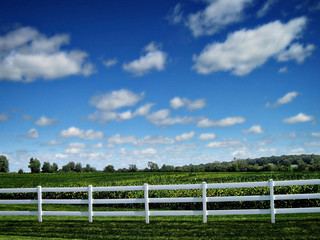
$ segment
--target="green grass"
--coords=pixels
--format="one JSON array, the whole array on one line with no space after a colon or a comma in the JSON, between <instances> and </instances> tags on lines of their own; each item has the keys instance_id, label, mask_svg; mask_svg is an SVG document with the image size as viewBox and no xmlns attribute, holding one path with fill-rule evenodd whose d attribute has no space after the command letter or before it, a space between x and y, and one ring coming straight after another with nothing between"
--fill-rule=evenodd
<instances>
[{"instance_id":1,"label":"green grass","mask_svg":"<svg viewBox=\"0 0 320 240\"><path fill-rule=\"evenodd\" d=\"M252 216L208 216L208 223L202 223L201 217L150 217L150 224L146 224L143 217L95 217L93 223L89 223L87 218L83 217L53 217L45 216L42 223L38 223L36 217L15 217L9 216L0 218L0 239L89 239L186 239L190 240L195 239L298 239L319 239L320 223L320 214L294 214L290 215L276 215L277 220L276 224L270 224L270 216L266 215Z\"/></svg>"},{"instance_id":2,"label":"green grass","mask_svg":"<svg viewBox=\"0 0 320 240\"><path fill-rule=\"evenodd\" d=\"M203 224L201 216L155 217L150 217L151 224L146 224L144 217L94 217L94 223L89 223L87 217L65 217L43 216L43 222L39 223L36 216L0 216L0 239L21 239L25 240L34 239L165 239L269 239L319 239L320 225L320 214L282 214L276 216L276 224L270 224L270 215L238 216L208 216L208 223ZM78 174L74 173L64 174L0 174L0 188L35 187L39 185L46 187L63 187L86 186L90 184L94 186L137 185L141 185L145 182L151 184L176 184L199 183L205 181L209 183L222 182L233 182L266 181L270 179L279 180L302 179L320 179L320 172L306 173L283 173L279 172L251 173L139 173L84 173ZM43 205L43 211L87 211L87 206L69 205ZM0 211L37 211L37 205L0 205ZM131 206L119 209L115 206L111 207L101 206L94 206L94 211L131 210L143 210L142 206ZM311 189L292 188L292 192L307 191ZM311 191L320 192L320 188L315 188ZM285 189L278 188L279 193ZM190 194L187 192L180 192L180 194ZM222 194L228 194L226 190ZM125 196L130 197L130 194Z\"/></svg>"}]
</instances>

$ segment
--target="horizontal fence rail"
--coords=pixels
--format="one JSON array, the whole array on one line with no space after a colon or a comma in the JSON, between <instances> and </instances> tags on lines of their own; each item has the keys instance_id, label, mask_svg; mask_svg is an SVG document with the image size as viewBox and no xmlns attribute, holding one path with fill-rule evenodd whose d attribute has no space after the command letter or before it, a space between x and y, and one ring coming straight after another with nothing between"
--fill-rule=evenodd
<instances>
[{"instance_id":1,"label":"horizontal fence rail","mask_svg":"<svg viewBox=\"0 0 320 240\"><path fill-rule=\"evenodd\" d=\"M320 213L320 207L304 208L275 208L274 202L284 200L316 199L320 199L320 193L294 194L285 194L274 195L274 187L283 186L306 185L320 185L320 179L308 180L278 181L273 181L272 179L266 182L219 183L211 183L176 185L151 185L145 184L141 186L94 187L90 186L84 187L42 188L40 185L36 188L8 189L0 189L0 194L17 193L37 193L37 200L28 199L24 200L0 200L0 204L38 204L38 211L0 211L0 215L7 216L38 216L39 222L42 222L42 216L84 216L89 218L89 222L93 222L93 216L145 216L146 223L150 223L149 216L203 216L203 222L206 223L208 215L241 215L264 214L271 214L271 223L275 223L275 214L305 213ZM256 187L268 187L270 191L270 195L238 196L207 197L207 189L247 188L253 188ZM270 201L270 209L246 209L224 210L207 210L207 203L214 202L241 202L244 201ZM181 189L195 189L202 190L202 197L149 198L149 190L179 190ZM148 208L150 203L202 203L202 210L188 210L152 211ZM112 191L144 191L144 198L126 199L93 199L93 192L109 192ZM93 204L144 204L145 211L93 211ZM88 206L88 211L42 211L42 204L82 204ZM56 193L59 192L85 192L89 195L87 199L42 199L42 193Z\"/></svg>"}]
</instances>

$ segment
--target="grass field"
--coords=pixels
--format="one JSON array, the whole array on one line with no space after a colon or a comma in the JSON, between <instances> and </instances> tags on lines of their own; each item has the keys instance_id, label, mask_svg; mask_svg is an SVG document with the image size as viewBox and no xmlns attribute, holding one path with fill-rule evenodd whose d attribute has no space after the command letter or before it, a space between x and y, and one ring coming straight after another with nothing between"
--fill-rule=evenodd
<instances>
[{"instance_id":1,"label":"grass field","mask_svg":"<svg viewBox=\"0 0 320 240\"><path fill-rule=\"evenodd\" d=\"M44 216L42 224L38 222L37 217L31 216L0 216L0 239L191 239L295 239L319 239L320 225L320 214L282 214L276 216L276 224L270 224L270 215L242 216L208 216L208 223L203 224L200 216L176 217L150 217L151 224L146 224L144 217L94 217L94 223L89 223L87 217L62 217ZM266 181L272 178L276 180L305 179L320 179L320 173L273 173L268 172L264 173L117 173L45 174L0 174L0 188L35 187L39 185L46 187L69 186L86 186L90 184L94 186L135 185L141 185L146 182L150 184L173 184L200 183L204 181L209 183L220 182L233 182ZM87 206L53 205L43 205L43 210L87 211ZM13 211L29 210L37 210L37 205L0 205L0 210ZM109 210L117 210L102 205L98 211ZM319 188L314 188L315 192L320 192ZM121 208L121 211L130 209Z\"/></svg>"}]
</instances>

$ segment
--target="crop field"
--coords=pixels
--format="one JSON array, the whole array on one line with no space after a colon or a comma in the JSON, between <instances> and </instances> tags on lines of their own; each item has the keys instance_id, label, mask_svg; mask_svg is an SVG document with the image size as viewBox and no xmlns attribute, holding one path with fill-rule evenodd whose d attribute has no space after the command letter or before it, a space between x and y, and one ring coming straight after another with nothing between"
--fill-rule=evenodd
<instances>
[{"instance_id":1,"label":"crop field","mask_svg":"<svg viewBox=\"0 0 320 240\"><path fill-rule=\"evenodd\" d=\"M270 224L270 215L244 216L208 216L208 223L204 224L200 216L174 217L150 217L150 224L146 224L143 217L94 217L94 223L89 223L87 217L65 217L43 216L43 222L39 223L36 216L0 216L0 239L152 239L228 239L232 238L241 239L318 239L318 233L320 229L320 214L281 214L276 216L276 224ZM100 186L142 185L146 183L153 185L170 184L189 184L198 183L245 182L266 181L270 179L279 180L320 179L320 172L309 172L290 173L286 172L238 173L172 173L147 172L125 173L76 173L36 174L0 174L0 188L23 188L40 186L47 187L84 187L89 185ZM214 189L207 190L207 196L220 196L265 195L269 194L269 188L248 188ZM259 202L217 203L208 203L208 210L219 209L234 209L239 208L244 209L257 208L268 209L270 204L267 200ZM201 190L161 190L159 191L150 191L149 197L201 197ZM94 193L94 198L143 198L143 191L127 191L123 192L114 192ZM275 187L275 194L320 192L320 186L305 186ZM320 199L318 200L304 200L276 201L276 207L320 207ZM195 203L178 203L174 204L150 204L150 210L163 209L184 209L201 210L201 204ZM128 204L124 205L94 205L95 211L130 210L143 210L142 204ZM43 205L43 211L88 211L87 205ZM87 199L87 193L43 193L43 199L57 198L62 199ZM0 205L0 211L37 211L37 205ZM36 199L36 195L32 193L0 194L0 199Z\"/></svg>"}]
</instances>

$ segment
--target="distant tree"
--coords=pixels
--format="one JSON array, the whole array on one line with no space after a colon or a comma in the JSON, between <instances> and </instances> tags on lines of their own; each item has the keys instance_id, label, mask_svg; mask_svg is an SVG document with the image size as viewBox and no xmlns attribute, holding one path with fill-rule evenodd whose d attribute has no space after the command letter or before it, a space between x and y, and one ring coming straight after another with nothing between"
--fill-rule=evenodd
<instances>
[{"instance_id":1,"label":"distant tree","mask_svg":"<svg viewBox=\"0 0 320 240\"><path fill-rule=\"evenodd\" d=\"M163 164L160 170L163 172L173 172L175 170L174 167L175 166Z\"/></svg>"},{"instance_id":2,"label":"distant tree","mask_svg":"<svg viewBox=\"0 0 320 240\"><path fill-rule=\"evenodd\" d=\"M112 165L107 165L104 169L103 171L106 172L115 172L114 166Z\"/></svg>"},{"instance_id":3,"label":"distant tree","mask_svg":"<svg viewBox=\"0 0 320 240\"><path fill-rule=\"evenodd\" d=\"M52 173L56 173L58 170L58 165L55 163L53 163L51 167L51 171Z\"/></svg>"},{"instance_id":4,"label":"distant tree","mask_svg":"<svg viewBox=\"0 0 320 240\"><path fill-rule=\"evenodd\" d=\"M7 156L0 155L0 172L5 172L5 173L9 171L9 162L6 157Z\"/></svg>"},{"instance_id":5,"label":"distant tree","mask_svg":"<svg viewBox=\"0 0 320 240\"><path fill-rule=\"evenodd\" d=\"M69 165L68 164L63 166L62 165L61 171L66 173L71 172L71 169Z\"/></svg>"},{"instance_id":6,"label":"distant tree","mask_svg":"<svg viewBox=\"0 0 320 240\"><path fill-rule=\"evenodd\" d=\"M158 165L157 164L150 161L148 163L148 167L151 172L156 171L160 170L159 169Z\"/></svg>"},{"instance_id":7,"label":"distant tree","mask_svg":"<svg viewBox=\"0 0 320 240\"><path fill-rule=\"evenodd\" d=\"M77 163L75 166L75 172L82 172L82 167L81 163Z\"/></svg>"},{"instance_id":8,"label":"distant tree","mask_svg":"<svg viewBox=\"0 0 320 240\"><path fill-rule=\"evenodd\" d=\"M137 164L130 164L129 166L129 170L130 172L134 172L138 171L138 169L136 165Z\"/></svg>"},{"instance_id":9,"label":"distant tree","mask_svg":"<svg viewBox=\"0 0 320 240\"><path fill-rule=\"evenodd\" d=\"M93 166L92 168L89 164L86 164L86 167L84 169L85 172L96 172L96 170Z\"/></svg>"},{"instance_id":10,"label":"distant tree","mask_svg":"<svg viewBox=\"0 0 320 240\"><path fill-rule=\"evenodd\" d=\"M29 164L28 167L29 169L30 167L31 173L40 173L40 165L41 165L39 160L36 158L30 158Z\"/></svg>"},{"instance_id":11,"label":"distant tree","mask_svg":"<svg viewBox=\"0 0 320 240\"><path fill-rule=\"evenodd\" d=\"M68 163L69 168L70 166L70 171L75 171L75 162L72 161Z\"/></svg>"},{"instance_id":12,"label":"distant tree","mask_svg":"<svg viewBox=\"0 0 320 240\"><path fill-rule=\"evenodd\" d=\"M51 169L52 171L50 163L48 162L44 162L42 168L42 173L51 173Z\"/></svg>"},{"instance_id":13,"label":"distant tree","mask_svg":"<svg viewBox=\"0 0 320 240\"><path fill-rule=\"evenodd\" d=\"M23 174L24 173L23 169L19 169L18 172L18 174Z\"/></svg>"}]
</instances>

